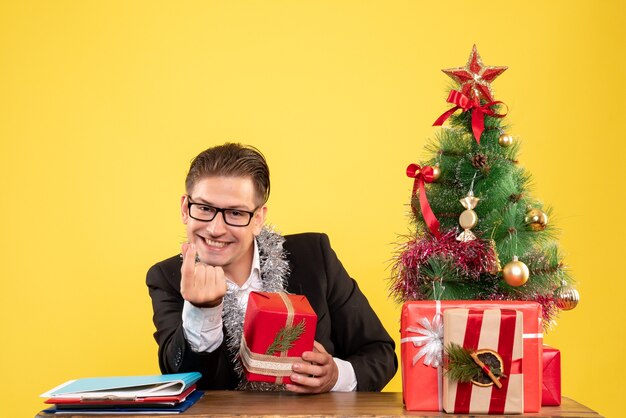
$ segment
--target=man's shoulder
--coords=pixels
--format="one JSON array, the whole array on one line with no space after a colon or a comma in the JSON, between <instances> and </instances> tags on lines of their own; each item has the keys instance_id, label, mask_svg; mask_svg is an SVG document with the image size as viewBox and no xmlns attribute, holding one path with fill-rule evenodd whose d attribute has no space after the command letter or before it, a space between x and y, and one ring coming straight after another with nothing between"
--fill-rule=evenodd
<instances>
[{"instance_id":1,"label":"man's shoulder","mask_svg":"<svg viewBox=\"0 0 626 418\"><path fill-rule=\"evenodd\" d=\"M327 234L318 232L304 232L300 233L284 235L285 240L288 242L301 242L318 241L324 239L328 239Z\"/></svg>"},{"instance_id":2,"label":"man's shoulder","mask_svg":"<svg viewBox=\"0 0 626 418\"><path fill-rule=\"evenodd\" d=\"M324 233L312 232L306 232L289 235L285 235L285 242L283 246L288 259L300 258L301 257L317 259L319 257L323 257L332 251L332 250L328 236Z\"/></svg>"},{"instance_id":3,"label":"man's shoulder","mask_svg":"<svg viewBox=\"0 0 626 418\"><path fill-rule=\"evenodd\" d=\"M311 232L306 232L294 234L284 235L285 241L285 248L294 248L314 246L319 246L321 242L328 242L328 237L325 233Z\"/></svg>"},{"instance_id":4,"label":"man's shoulder","mask_svg":"<svg viewBox=\"0 0 626 418\"><path fill-rule=\"evenodd\" d=\"M179 273L182 263L181 255L179 254L158 262L153 265L148 272L148 276L152 272L159 272L168 276L173 275L171 274Z\"/></svg>"}]
</instances>

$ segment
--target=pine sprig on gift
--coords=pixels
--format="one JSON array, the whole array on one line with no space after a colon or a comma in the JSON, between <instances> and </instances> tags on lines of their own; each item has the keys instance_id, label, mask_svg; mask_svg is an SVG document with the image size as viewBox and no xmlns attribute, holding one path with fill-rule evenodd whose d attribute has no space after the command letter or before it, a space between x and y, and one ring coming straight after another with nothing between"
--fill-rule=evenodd
<instances>
[{"instance_id":1,"label":"pine sprig on gift","mask_svg":"<svg viewBox=\"0 0 626 418\"><path fill-rule=\"evenodd\" d=\"M480 375L481 371L478 365L473 360L469 352L459 345L454 343L445 346L445 350L448 360L445 367L445 373L450 380L462 382L468 382Z\"/></svg>"},{"instance_id":2,"label":"pine sprig on gift","mask_svg":"<svg viewBox=\"0 0 626 418\"><path fill-rule=\"evenodd\" d=\"M281 328L275 337L274 341L270 345L266 351L265 355L272 355L277 352L287 351L292 348L294 344L303 333L305 330L305 321L304 319L298 323L294 326Z\"/></svg>"},{"instance_id":3,"label":"pine sprig on gift","mask_svg":"<svg viewBox=\"0 0 626 418\"><path fill-rule=\"evenodd\" d=\"M451 343L445 347L447 361L445 364L445 373L450 380L462 382L467 382L481 380L483 375L483 371L473 359L470 351L455 343ZM497 368L492 368L491 371L497 377L502 377L502 372Z\"/></svg>"}]
</instances>

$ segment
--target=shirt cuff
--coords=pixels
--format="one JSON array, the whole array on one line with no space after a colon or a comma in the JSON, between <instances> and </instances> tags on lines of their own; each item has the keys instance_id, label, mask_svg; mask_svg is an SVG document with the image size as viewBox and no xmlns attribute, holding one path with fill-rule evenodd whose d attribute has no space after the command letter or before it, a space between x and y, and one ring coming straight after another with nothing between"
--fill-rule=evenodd
<instances>
[{"instance_id":1,"label":"shirt cuff","mask_svg":"<svg viewBox=\"0 0 626 418\"><path fill-rule=\"evenodd\" d=\"M336 382L331 391L346 392L355 391L357 386L357 381L355 373L352 365L350 362L337 358L332 357L338 369L338 377Z\"/></svg>"},{"instance_id":2,"label":"shirt cuff","mask_svg":"<svg viewBox=\"0 0 626 418\"><path fill-rule=\"evenodd\" d=\"M185 300L182 313L183 329L185 337L194 352L213 352L221 345L223 340L222 319L223 304L209 308L200 308L195 306L189 302Z\"/></svg>"}]
</instances>

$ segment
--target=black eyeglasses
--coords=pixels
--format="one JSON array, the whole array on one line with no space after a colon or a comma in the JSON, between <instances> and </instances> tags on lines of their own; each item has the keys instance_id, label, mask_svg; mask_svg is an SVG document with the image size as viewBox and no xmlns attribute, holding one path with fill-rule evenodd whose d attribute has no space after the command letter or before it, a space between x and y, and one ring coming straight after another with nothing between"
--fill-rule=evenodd
<instances>
[{"instance_id":1,"label":"black eyeglasses","mask_svg":"<svg viewBox=\"0 0 626 418\"><path fill-rule=\"evenodd\" d=\"M236 227L243 227L249 225L253 216L258 208L256 208L253 212L237 209L226 209L214 207L203 203L196 203L192 202L190 196L187 196L188 202L189 216L196 220L207 222L212 221L216 217L218 213L222 213L225 224Z\"/></svg>"}]
</instances>

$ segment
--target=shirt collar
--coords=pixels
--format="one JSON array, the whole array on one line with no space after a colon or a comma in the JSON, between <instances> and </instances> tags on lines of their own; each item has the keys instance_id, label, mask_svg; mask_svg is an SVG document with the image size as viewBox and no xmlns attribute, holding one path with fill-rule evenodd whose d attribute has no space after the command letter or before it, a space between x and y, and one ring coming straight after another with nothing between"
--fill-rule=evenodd
<instances>
[{"instance_id":1,"label":"shirt collar","mask_svg":"<svg viewBox=\"0 0 626 418\"><path fill-rule=\"evenodd\" d=\"M260 258L258 244L256 238L254 239L253 258L250 273L245 283L240 287L233 282L227 278L227 285L229 290L247 290L249 287L252 290L261 290L261 283Z\"/></svg>"},{"instance_id":2,"label":"shirt collar","mask_svg":"<svg viewBox=\"0 0 626 418\"><path fill-rule=\"evenodd\" d=\"M260 258L257 240L255 237L254 242L254 249L252 265L250 274L249 278L254 276L255 274L260 277Z\"/></svg>"}]
</instances>

